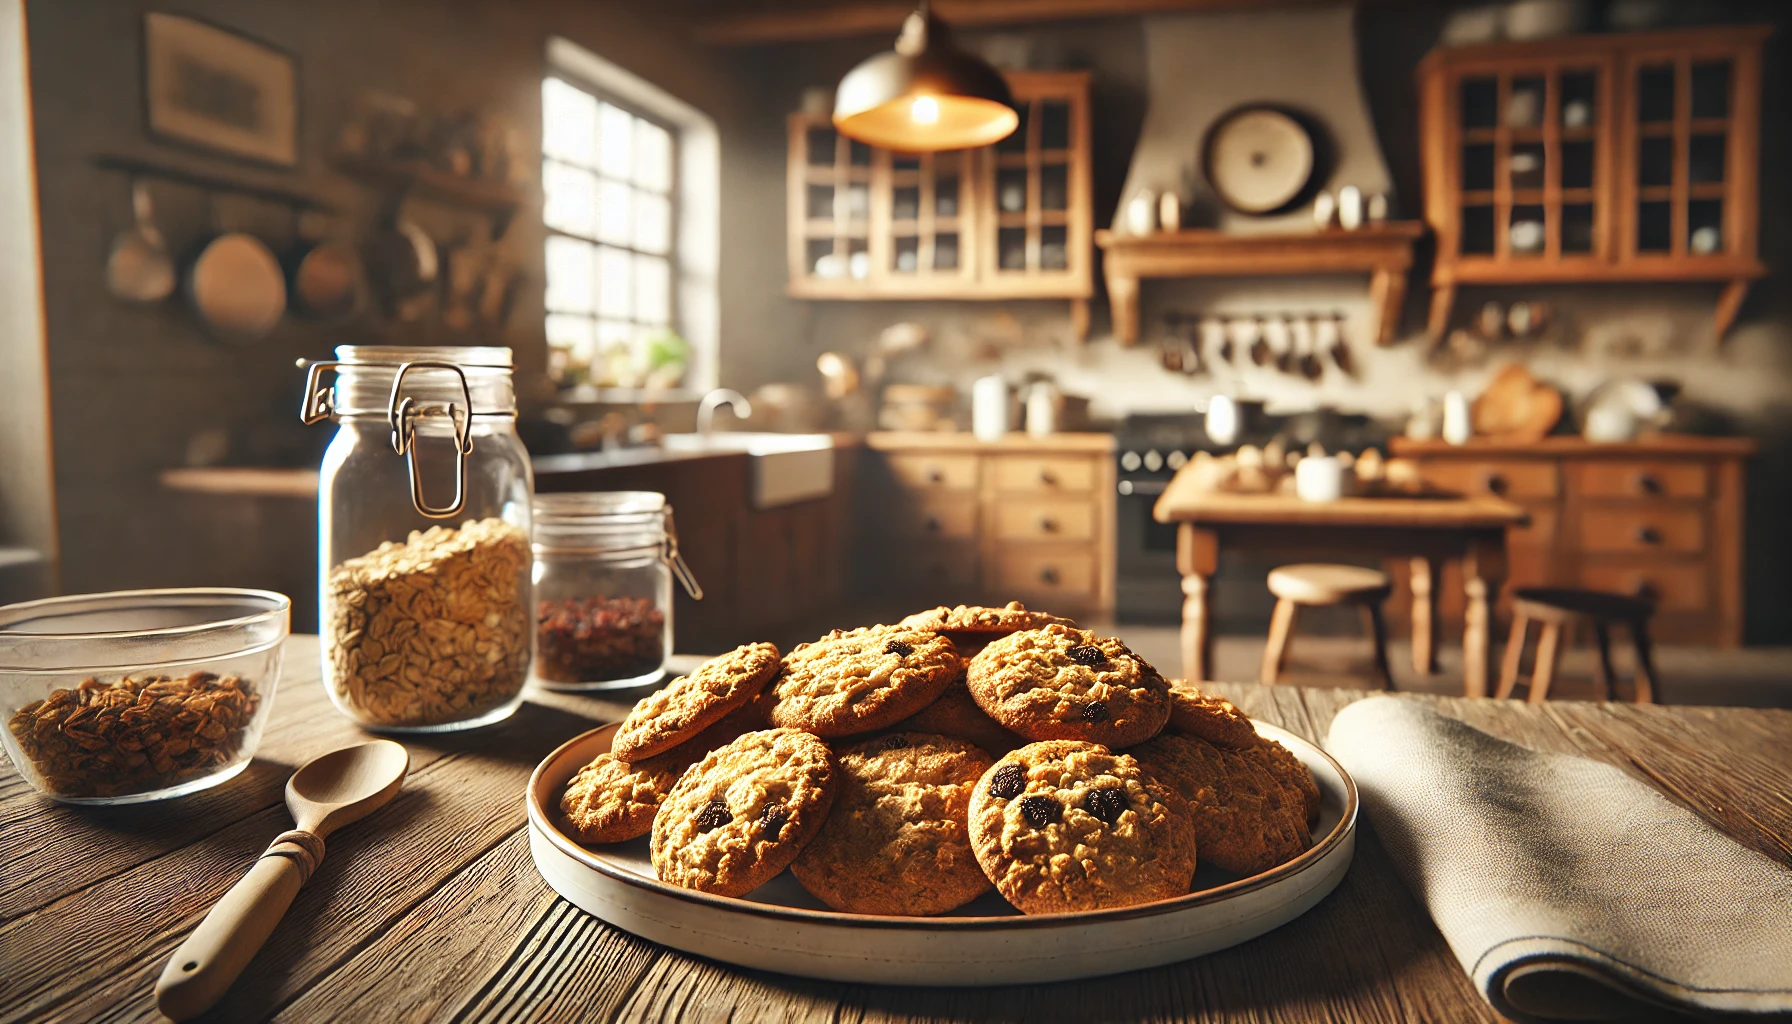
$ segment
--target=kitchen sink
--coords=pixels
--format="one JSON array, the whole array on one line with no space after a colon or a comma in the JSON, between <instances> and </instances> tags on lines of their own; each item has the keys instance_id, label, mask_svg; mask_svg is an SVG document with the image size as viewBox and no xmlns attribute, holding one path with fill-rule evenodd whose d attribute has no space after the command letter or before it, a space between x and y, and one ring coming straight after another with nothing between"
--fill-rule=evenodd
<instances>
[{"instance_id":1,"label":"kitchen sink","mask_svg":"<svg viewBox=\"0 0 1792 1024\"><path fill-rule=\"evenodd\" d=\"M674 452L693 452L708 451L743 452L749 456L752 507L765 509L827 496L833 492L834 466L834 444L830 434L793 434L762 432L723 432L708 434L668 434L661 439L664 449Z\"/></svg>"}]
</instances>

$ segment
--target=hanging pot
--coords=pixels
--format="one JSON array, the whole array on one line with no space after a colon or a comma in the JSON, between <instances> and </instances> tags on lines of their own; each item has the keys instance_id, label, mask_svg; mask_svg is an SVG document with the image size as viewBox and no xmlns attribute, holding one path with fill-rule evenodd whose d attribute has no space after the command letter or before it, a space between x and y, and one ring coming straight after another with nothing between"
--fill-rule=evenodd
<instances>
[{"instance_id":1,"label":"hanging pot","mask_svg":"<svg viewBox=\"0 0 1792 1024\"><path fill-rule=\"evenodd\" d=\"M134 180L132 184L133 225L118 235L108 256L106 271L108 289L117 297L128 301L146 303L160 301L173 292L176 282L175 267L164 240L154 221L150 195L146 181Z\"/></svg>"},{"instance_id":2,"label":"hanging pot","mask_svg":"<svg viewBox=\"0 0 1792 1024\"><path fill-rule=\"evenodd\" d=\"M286 280L278 259L260 239L244 232L220 231L201 247L188 269L186 287L190 304L209 334L226 343L244 343L261 338L278 323L286 307ZM215 199L212 214L216 222Z\"/></svg>"},{"instance_id":3,"label":"hanging pot","mask_svg":"<svg viewBox=\"0 0 1792 1024\"><path fill-rule=\"evenodd\" d=\"M290 305L294 312L309 320L327 325L339 325L353 318L361 309L363 298L362 268L351 248L328 235L316 221L321 215L308 211L296 215L296 242L284 260Z\"/></svg>"}]
</instances>

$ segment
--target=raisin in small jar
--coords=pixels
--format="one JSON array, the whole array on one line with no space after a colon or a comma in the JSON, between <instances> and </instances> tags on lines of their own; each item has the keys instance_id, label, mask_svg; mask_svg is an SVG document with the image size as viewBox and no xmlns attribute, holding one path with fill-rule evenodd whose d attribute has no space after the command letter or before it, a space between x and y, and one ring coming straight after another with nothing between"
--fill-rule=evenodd
<instances>
[{"instance_id":1,"label":"raisin in small jar","mask_svg":"<svg viewBox=\"0 0 1792 1024\"><path fill-rule=\"evenodd\" d=\"M557 689L617 689L657 682L673 649L673 577L697 600L703 593L679 553L671 508L657 492L603 492L536 495L533 537L535 594L537 607L533 676L543 685Z\"/></svg>"}]
</instances>

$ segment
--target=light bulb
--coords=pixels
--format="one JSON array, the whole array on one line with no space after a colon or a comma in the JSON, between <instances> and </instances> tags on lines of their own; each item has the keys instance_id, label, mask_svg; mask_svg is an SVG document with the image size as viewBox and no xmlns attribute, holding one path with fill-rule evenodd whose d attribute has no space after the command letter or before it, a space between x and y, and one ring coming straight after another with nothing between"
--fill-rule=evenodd
<instances>
[{"instance_id":1,"label":"light bulb","mask_svg":"<svg viewBox=\"0 0 1792 1024\"><path fill-rule=\"evenodd\" d=\"M914 122L920 124L936 124L939 119L939 106L936 99L930 96L922 96L915 99L911 107L911 117Z\"/></svg>"}]
</instances>

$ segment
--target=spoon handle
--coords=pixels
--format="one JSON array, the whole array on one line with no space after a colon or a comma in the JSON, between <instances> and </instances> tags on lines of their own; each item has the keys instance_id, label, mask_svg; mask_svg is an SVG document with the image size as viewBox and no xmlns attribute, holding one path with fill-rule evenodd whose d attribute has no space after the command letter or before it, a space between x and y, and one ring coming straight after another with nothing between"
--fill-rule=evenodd
<instances>
[{"instance_id":1,"label":"spoon handle","mask_svg":"<svg viewBox=\"0 0 1792 1024\"><path fill-rule=\"evenodd\" d=\"M246 875L219 901L170 959L156 985L157 1004L162 1013L176 1021L188 1020L213 1007L264 943L324 855L324 839L310 832L293 829L279 836L254 864Z\"/></svg>"}]
</instances>

